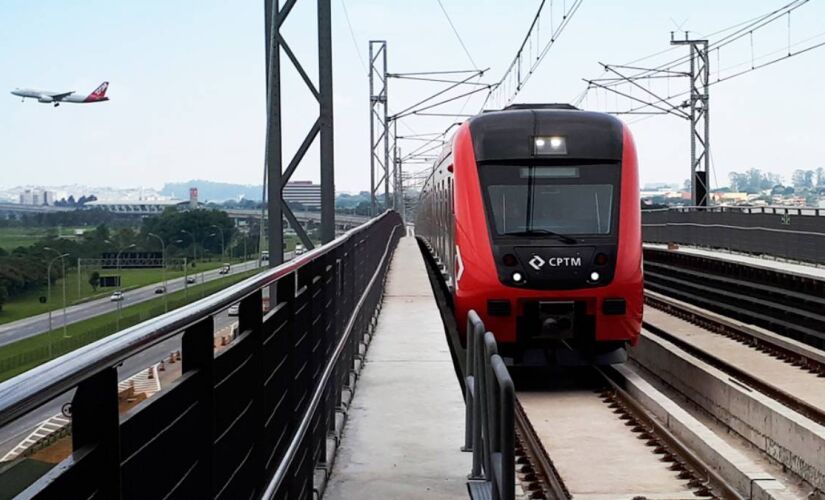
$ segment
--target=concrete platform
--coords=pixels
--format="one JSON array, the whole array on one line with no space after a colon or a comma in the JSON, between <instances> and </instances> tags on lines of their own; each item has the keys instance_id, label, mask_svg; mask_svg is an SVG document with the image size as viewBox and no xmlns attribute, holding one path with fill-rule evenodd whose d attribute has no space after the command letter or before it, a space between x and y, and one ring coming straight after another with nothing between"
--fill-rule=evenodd
<instances>
[{"instance_id":1,"label":"concrete platform","mask_svg":"<svg viewBox=\"0 0 825 500\"><path fill-rule=\"evenodd\" d=\"M766 256L765 257L755 256L738 253L679 245L678 250L669 250L674 252L726 261L758 268L762 268L787 274L816 279L825 280L825 267L802 263L792 262L778 258L774 259ZM660 250L668 250L667 245L662 244L644 243L644 248Z\"/></svg>"},{"instance_id":2,"label":"concrete platform","mask_svg":"<svg viewBox=\"0 0 825 500\"><path fill-rule=\"evenodd\" d=\"M460 451L464 435L464 405L437 305L433 297L424 262L414 238L405 236L400 242L390 267L384 304L350 409L341 444L324 497L330 499L373 499L467 498L466 476L471 466L471 455Z\"/></svg>"}]
</instances>

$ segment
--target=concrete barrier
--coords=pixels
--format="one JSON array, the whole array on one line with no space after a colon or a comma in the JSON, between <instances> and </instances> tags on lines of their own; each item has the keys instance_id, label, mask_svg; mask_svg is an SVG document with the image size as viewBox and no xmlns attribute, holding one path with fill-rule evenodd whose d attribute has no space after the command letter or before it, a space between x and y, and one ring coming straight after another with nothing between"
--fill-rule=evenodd
<instances>
[{"instance_id":1,"label":"concrete barrier","mask_svg":"<svg viewBox=\"0 0 825 500\"><path fill-rule=\"evenodd\" d=\"M769 456L820 490L825 490L825 427L803 416L772 399L731 378L725 373L691 356L672 344L643 331L640 342L630 353L631 358L649 370Z\"/></svg>"}]
</instances>

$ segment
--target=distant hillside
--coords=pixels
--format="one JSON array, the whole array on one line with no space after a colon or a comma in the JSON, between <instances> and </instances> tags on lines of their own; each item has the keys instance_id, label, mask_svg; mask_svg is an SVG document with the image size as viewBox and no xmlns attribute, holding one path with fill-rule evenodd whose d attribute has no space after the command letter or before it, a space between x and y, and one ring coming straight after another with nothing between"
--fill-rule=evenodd
<instances>
[{"instance_id":1,"label":"distant hillside","mask_svg":"<svg viewBox=\"0 0 825 500\"><path fill-rule=\"evenodd\" d=\"M187 199L189 195L189 188L194 187L198 188L198 196L200 201L222 202L228 200L237 200L242 197L249 200L257 201L261 201L262 185L247 185L217 182L202 180L192 180L185 182L178 182L166 183L161 190L160 193L167 196L172 196L182 199Z\"/></svg>"}]
</instances>

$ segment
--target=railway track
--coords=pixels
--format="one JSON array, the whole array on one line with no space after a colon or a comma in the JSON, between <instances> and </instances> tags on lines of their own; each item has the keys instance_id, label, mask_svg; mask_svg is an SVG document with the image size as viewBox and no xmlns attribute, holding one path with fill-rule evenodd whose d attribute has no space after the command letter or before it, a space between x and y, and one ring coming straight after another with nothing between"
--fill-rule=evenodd
<instances>
[{"instance_id":1,"label":"railway track","mask_svg":"<svg viewBox=\"0 0 825 500\"><path fill-rule=\"evenodd\" d=\"M825 282L819 279L753 268L745 265L663 250L645 249L645 288L732 318L768 329L773 332L820 349L825 349Z\"/></svg>"},{"instance_id":2,"label":"railway track","mask_svg":"<svg viewBox=\"0 0 825 500\"><path fill-rule=\"evenodd\" d=\"M685 398L692 405L759 450L763 456L776 463L806 484L814 498L823 498L825 489L825 353L802 343L655 292L646 291L647 308L643 335L639 344L630 354L633 361Z\"/></svg>"},{"instance_id":3,"label":"railway track","mask_svg":"<svg viewBox=\"0 0 825 500\"><path fill-rule=\"evenodd\" d=\"M743 498L743 496L685 443L675 435L634 396L624 389L628 373L623 371L590 369L587 386L520 391L516 420L518 441L517 454L517 474L526 498L572 498L587 497L612 498Z\"/></svg>"},{"instance_id":4,"label":"railway track","mask_svg":"<svg viewBox=\"0 0 825 500\"><path fill-rule=\"evenodd\" d=\"M642 340L626 366L592 371L587 387L565 387L541 390L519 388L517 416L517 474L526 498L574 498L614 494L618 497L676 498L774 498L825 498L825 353L802 343L653 292L647 292L648 318ZM603 472L614 467L627 473L622 478Z\"/></svg>"},{"instance_id":5,"label":"railway track","mask_svg":"<svg viewBox=\"0 0 825 500\"><path fill-rule=\"evenodd\" d=\"M821 379L825 376L825 353L819 353L802 345L794 345L758 331L747 325L716 315L710 315L695 307L659 294L648 292L645 297L645 303L706 330L726 337L740 343L745 347L751 348L772 357ZM765 378L757 376L710 352L694 345L685 339L671 333L649 321L645 321L643 325L646 330L670 342L699 359L719 369L740 381L818 423L825 426L825 409L778 387Z\"/></svg>"}]
</instances>

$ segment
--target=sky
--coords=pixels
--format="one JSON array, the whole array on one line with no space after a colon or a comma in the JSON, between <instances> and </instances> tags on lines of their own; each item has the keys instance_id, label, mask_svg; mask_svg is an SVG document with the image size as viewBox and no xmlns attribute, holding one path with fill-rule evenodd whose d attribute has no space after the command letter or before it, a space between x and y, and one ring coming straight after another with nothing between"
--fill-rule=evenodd
<instances>
[{"instance_id":1,"label":"sky","mask_svg":"<svg viewBox=\"0 0 825 500\"><path fill-rule=\"evenodd\" d=\"M262 180L265 132L265 104L263 2L215 0L116 2L91 0L78 4L52 0L4 0L0 5L0 186L81 184L97 186L160 188L165 182L202 179L257 185ZM369 189L369 92L365 61L369 39L388 40L389 70L394 73L489 68L482 81L497 82L511 61L539 5L539 0L441 0L470 55L466 54L436 0L332 0L336 190L352 192ZM729 172L755 168L777 172L789 180L793 170L822 168L825 103L821 83L825 74L825 47L710 87L713 186L726 185ZM601 76L600 62L621 64L668 49L671 30L691 30L691 36L704 36L780 7L783 0L627 0L585 0L518 97L516 102L572 102L586 87L582 79ZM637 141L642 182L681 182L689 176L689 130L687 121L669 116L625 117ZM283 88L285 164L316 117L317 106L288 62L283 63ZM786 19L757 33L735 46L727 47L711 57L711 73L787 47L789 26ZM317 76L315 18L315 1L300 0L284 25L284 36L313 79ZM108 80L110 102L54 107L8 94L16 87L87 93ZM821 21L825 16L825 0L812 0L790 16L790 42L824 41ZM431 84L390 80L389 105L391 111L399 111L439 88ZM453 118L412 118L400 121L399 133L443 131ZM598 111L626 109L627 102L592 91L581 106ZM316 143L293 178L318 180ZM451 110L475 113L481 109L481 98L457 102ZM638 64L652 64L680 56L687 48L677 48ZM547 0L546 13L552 2L556 21L569 0ZM667 82L675 90L687 88L686 80Z\"/></svg>"}]
</instances>

